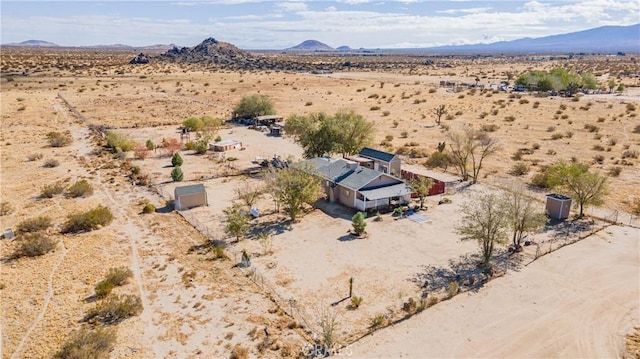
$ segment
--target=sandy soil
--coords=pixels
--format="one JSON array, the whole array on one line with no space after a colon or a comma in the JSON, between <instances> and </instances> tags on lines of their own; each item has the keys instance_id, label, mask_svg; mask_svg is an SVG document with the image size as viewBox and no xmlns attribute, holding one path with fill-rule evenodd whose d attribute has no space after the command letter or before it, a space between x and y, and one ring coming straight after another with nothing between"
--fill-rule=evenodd
<instances>
[{"instance_id":1,"label":"sandy soil","mask_svg":"<svg viewBox=\"0 0 640 359\"><path fill-rule=\"evenodd\" d=\"M352 345L353 357L381 358L398 357L410 358L483 357L509 358L514 357L622 357L624 337L640 319L638 300L640 296L639 249L640 232L636 229L612 226L594 236L541 258L523 269L491 282L478 293L469 292L439 304L411 320L380 331Z\"/></svg>"},{"instance_id":2,"label":"sandy soil","mask_svg":"<svg viewBox=\"0 0 640 359\"><path fill-rule=\"evenodd\" d=\"M639 198L638 158L621 158L625 150L640 150L637 110L626 110L629 102L640 105L640 94L631 90L620 96L583 96L578 100L465 90L457 92L438 87L439 81L451 79L472 82L477 75L485 86L496 85L510 71L519 72L532 65L547 68L558 62L452 60L453 67L417 71L350 73L318 75L277 72L230 72L194 66L163 65L135 66L112 64L126 57L121 54L64 54L23 56L2 50L2 68L29 69L30 76L2 76L0 151L1 161L0 194L15 210L0 218L3 230L37 215L49 215L55 224L47 233L59 241L56 251L37 258L8 259L18 242L0 240L3 261L0 273L3 358L51 357L92 306L93 287L111 267L127 266L135 273L131 282L115 291L141 296L144 312L118 325L118 342L112 357L228 357L235 344L248 348L250 357L280 357L297 352L317 329L318 311L346 296L348 278L355 277L354 292L364 298L363 306L353 312L341 301L335 308L342 324L337 337L342 344L364 333L372 314L400 310L403 301L420 293L412 278L423 264L444 265L452 258L476 251L474 243L460 243L452 232L458 204L465 200L464 193L452 195L453 205L437 206L438 197L427 200L429 222L419 224L386 216L382 222L369 221L370 237L354 240L346 236L351 212L331 206L310 213L298 223L288 223L283 215L275 212L268 196L257 203L263 214L255 226L274 230L270 255L257 240L245 239L229 248L230 260L218 261L189 249L209 238L227 239L222 230L222 210L233 200L235 187L258 180L233 176L258 156L268 158L274 155L299 157L302 151L287 138L273 138L245 128L225 128L218 133L225 139L241 139L246 149L227 154L238 159L231 163L216 156L197 156L185 151L185 180L205 180L212 204L184 215L205 229L204 236L182 217L165 206L176 183L169 183L169 158L155 155L145 160L120 161L110 154L102 154L87 127L57 96L62 93L90 123L109 126L141 142L179 136L175 130L186 117L207 115L226 118L242 95L258 92L271 96L281 115L353 108L377 125L376 142L391 134L393 151L408 146L431 152L451 129L495 124L504 149L486 163L485 184L508 178L515 150L541 145L522 160L532 169L523 182L541 166L563 158L591 162L597 154L604 158L593 166L604 171L620 165L621 175L611 178L611 190L602 213L628 209L633 198ZM638 229L611 227L607 232L547 256L516 272L491 282L478 293L463 294L438 305L396 327L382 331L353 345L354 356L424 355L434 349L432 356L490 356L521 352L523 356L546 356L564 352L568 356L616 356L623 338L637 319L637 277ZM94 232L63 236L58 232L68 215L100 204L108 206L116 216L113 223ZM254 281L258 275L234 267L243 248L252 253L259 278L279 292L284 300L295 299L303 321L294 323ZM68 185L79 179L90 181L96 193L87 198L38 198L42 186L60 181ZM127 175L131 164L140 166L163 196L153 188L134 187ZM46 133L67 130L75 141L69 147L49 148ZM446 103L452 116L442 128L433 125L432 108ZM162 210L145 216L139 213L147 201ZM549 346L528 346L538 338L551 338ZM603 72L604 61L580 64ZM572 136L552 141L551 134L573 132ZM61 162L57 168L42 167L49 158ZM418 167L424 159L403 157ZM584 128L588 123L600 127L593 133ZM414 345L401 344L406 331L409 339ZM431 333L427 339L412 330Z\"/></svg>"}]
</instances>

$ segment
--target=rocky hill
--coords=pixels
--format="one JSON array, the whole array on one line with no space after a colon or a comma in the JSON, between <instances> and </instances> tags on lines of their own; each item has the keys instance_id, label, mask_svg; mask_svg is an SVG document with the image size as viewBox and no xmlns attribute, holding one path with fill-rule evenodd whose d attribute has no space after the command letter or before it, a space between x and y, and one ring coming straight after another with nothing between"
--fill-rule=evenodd
<instances>
[{"instance_id":1,"label":"rocky hill","mask_svg":"<svg viewBox=\"0 0 640 359\"><path fill-rule=\"evenodd\" d=\"M219 41L213 38L207 38L201 43L193 47L175 47L158 56L150 58L150 62L156 61L167 61L181 63L188 63L209 64L216 65L223 68L234 70L272 70L295 71L327 71L330 69L317 65L311 65L307 63L300 63L275 57L268 57L260 55L256 55L240 49L230 43Z\"/></svg>"},{"instance_id":2,"label":"rocky hill","mask_svg":"<svg viewBox=\"0 0 640 359\"><path fill-rule=\"evenodd\" d=\"M285 49L285 51L309 51L313 52L318 51L335 51L335 49L319 41L315 40L307 40L295 46Z\"/></svg>"}]
</instances>

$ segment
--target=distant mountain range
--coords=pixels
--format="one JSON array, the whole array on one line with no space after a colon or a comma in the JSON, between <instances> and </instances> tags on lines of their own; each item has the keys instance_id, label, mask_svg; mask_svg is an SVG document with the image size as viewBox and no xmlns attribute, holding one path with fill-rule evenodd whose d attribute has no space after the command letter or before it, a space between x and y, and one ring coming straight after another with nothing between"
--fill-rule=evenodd
<instances>
[{"instance_id":1,"label":"distant mountain range","mask_svg":"<svg viewBox=\"0 0 640 359\"><path fill-rule=\"evenodd\" d=\"M528 38L484 44L430 47L426 48L384 49L362 49L354 50L347 46L341 46L335 49L317 40L307 40L295 46L282 50L288 52L347 52L351 51L382 52L415 52L438 53L547 53L615 53L619 52L640 53L640 24L626 26L605 26L577 32L536 38ZM83 46L86 48L112 50L167 51L178 47L173 44L165 45L161 44L146 46L132 46L119 44L109 45ZM18 43L5 44L1 46L39 47L61 47L61 45L41 40L29 40Z\"/></svg>"},{"instance_id":2,"label":"distant mountain range","mask_svg":"<svg viewBox=\"0 0 640 359\"><path fill-rule=\"evenodd\" d=\"M528 38L484 44L433 47L419 50L425 50L430 52L487 53L507 52L512 53L567 53L571 52L604 53L612 53L621 52L640 53L640 24L626 26L605 26L572 33L548 36L539 38Z\"/></svg>"}]
</instances>

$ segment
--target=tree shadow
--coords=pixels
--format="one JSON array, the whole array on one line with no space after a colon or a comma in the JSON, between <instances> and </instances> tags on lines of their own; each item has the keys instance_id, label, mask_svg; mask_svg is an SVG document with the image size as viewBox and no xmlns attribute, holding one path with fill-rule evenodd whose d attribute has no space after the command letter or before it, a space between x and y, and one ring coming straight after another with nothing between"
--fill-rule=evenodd
<instances>
[{"instance_id":1,"label":"tree shadow","mask_svg":"<svg viewBox=\"0 0 640 359\"><path fill-rule=\"evenodd\" d=\"M449 260L449 266L443 266L423 265L421 272L417 273L409 280L417 285L423 291L422 296L426 297L429 293L443 291L448 289L451 282L457 282L461 291L471 291L476 292L481 288L492 278L482 266L482 259L479 253L467 254ZM505 269L518 271L522 267L524 259L523 255L511 253L501 248L492 258L494 273L500 271L505 272Z\"/></svg>"},{"instance_id":2,"label":"tree shadow","mask_svg":"<svg viewBox=\"0 0 640 359\"><path fill-rule=\"evenodd\" d=\"M215 239L215 240L208 239L201 243L202 244L197 244L192 246L188 249L187 253L192 253L194 252L198 254L205 254L209 253L212 249L216 247L220 247L225 248L229 246L229 243L225 240L219 240Z\"/></svg>"},{"instance_id":3,"label":"tree shadow","mask_svg":"<svg viewBox=\"0 0 640 359\"><path fill-rule=\"evenodd\" d=\"M351 220L356 211L337 203L331 203L326 200L322 199L315 202L314 207L318 208L324 213L329 216L333 218L338 218L347 220Z\"/></svg>"},{"instance_id":4,"label":"tree shadow","mask_svg":"<svg viewBox=\"0 0 640 359\"><path fill-rule=\"evenodd\" d=\"M273 235L278 235L292 230L292 220L284 220L274 219L260 222L255 224L252 228L249 233L250 237L257 237L261 233L269 233Z\"/></svg>"},{"instance_id":5,"label":"tree shadow","mask_svg":"<svg viewBox=\"0 0 640 359\"><path fill-rule=\"evenodd\" d=\"M337 240L343 242L352 241L359 238L359 237L349 232L350 233L348 233L337 238Z\"/></svg>"}]
</instances>

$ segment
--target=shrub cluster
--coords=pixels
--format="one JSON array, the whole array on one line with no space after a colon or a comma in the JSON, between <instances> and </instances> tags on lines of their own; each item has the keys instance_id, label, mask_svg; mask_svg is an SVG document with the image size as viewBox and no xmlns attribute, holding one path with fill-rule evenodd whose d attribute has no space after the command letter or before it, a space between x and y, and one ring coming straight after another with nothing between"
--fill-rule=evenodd
<instances>
[{"instance_id":1,"label":"shrub cluster","mask_svg":"<svg viewBox=\"0 0 640 359\"><path fill-rule=\"evenodd\" d=\"M112 149L115 153L119 149L126 152L127 151L133 150L136 144L134 140L123 134L110 131L106 133L106 139L108 147Z\"/></svg>"},{"instance_id":2,"label":"shrub cluster","mask_svg":"<svg viewBox=\"0 0 640 359\"><path fill-rule=\"evenodd\" d=\"M16 258L41 256L54 250L58 243L53 239L39 232L35 233L31 233L20 236L18 242L18 246L15 251L13 257Z\"/></svg>"},{"instance_id":3,"label":"shrub cluster","mask_svg":"<svg viewBox=\"0 0 640 359\"><path fill-rule=\"evenodd\" d=\"M45 230L52 225L51 218L47 216L39 216L33 218L27 219L21 222L17 226L17 233L31 233Z\"/></svg>"},{"instance_id":4,"label":"shrub cluster","mask_svg":"<svg viewBox=\"0 0 640 359\"><path fill-rule=\"evenodd\" d=\"M64 186L59 182L57 182L52 184L46 185L41 188L41 192L40 197L43 198L52 198L56 195L61 194L64 192Z\"/></svg>"},{"instance_id":5,"label":"shrub cluster","mask_svg":"<svg viewBox=\"0 0 640 359\"><path fill-rule=\"evenodd\" d=\"M63 147L69 145L72 141L72 140L69 134L65 134L58 132L51 132L47 134L47 139L51 147Z\"/></svg>"},{"instance_id":6,"label":"shrub cluster","mask_svg":"<svg viewBox=\"0 0 640 359\"><path fill-rule=\"evenodd\" d=\"M76 182L70 186L67 190L67 196L72 198L83 197L87 197L93 194L93 188L87 181L83 179Z\"/></svg>"},{"instance_id":7,"label":"shrub cluster","mask_svg":"<svg viewBox=\"0 0 640 359\"><path fill-rule=\"evenodd\" d=\"M131 270L125 267L120 267L116 268L111 268L108 273L105 279L97 283L95 287L95 294L96 298L101 299L107 297L111 292L114 287L124 285L133 274Z\"/></svg>"},{"instance_id":8,"label":"shrub cluster","mask_svg":"<svg viewBox=\"0 0 640 359\"><path fill-rule=\"evenodd\" d=\"M76 233L78 232L95 230L100 226L106 225L113 220L113 216L109 208L104 206L99 206L90 210L70 215L63 229L63 233Z\"/></svg>"},{"instance_id":9,"label":"shrub cluster","mask_svg":"<svg viewBox=\"0 0 640 359\"><path fill-rule=\"evenodd\" d=\"M79 330L72 333L68 340L64 343L62 347L54 356L55 359L69 359L90 358L101 359L109 357L109 353L114 347L116 340L116 331L112 328L98 328L91 330L85 326Z\"/></svg>"},{"instance_id":10,"label":"shrub cluster","mask_svg":"<svg viewBox=\"0 0 640 359\"><path fill-rule=\"evenodd\" d=\"M134 295L125 295L112 295L108 296L97 304L96 307L89 311L83 320L90 323L99 323L107 325L116 324L126 319L141 313L143 309L140 298Z\"/></svg>"}]
</instances>

